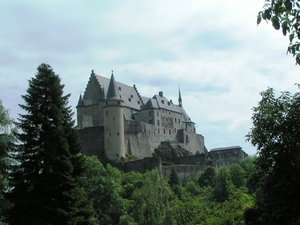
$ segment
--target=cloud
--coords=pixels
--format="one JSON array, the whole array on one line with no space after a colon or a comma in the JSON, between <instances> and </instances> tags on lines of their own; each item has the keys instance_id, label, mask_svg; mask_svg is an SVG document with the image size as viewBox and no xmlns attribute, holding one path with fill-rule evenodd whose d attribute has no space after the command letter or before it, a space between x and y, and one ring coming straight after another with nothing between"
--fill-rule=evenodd
<instances>
[{"instance_id":1,"label":"cloud","mask_svg":"<svg viewBox=\"0 0 300 225\"><path fill-rule=\"evenodd\" d=\"M65 87L65 93L71 93L70 103L74 111L80 93L84 92L91 70L94 69L96 73L109 77L113 68L116 80L129 85L136 84L141 95L150 97L162 90L169 99L177 102L179 84L182 94L184 107L191 118L198 125L197 132L204 134L208 149L221 146L240 145L251 154L256 150L248 143L244 143L245 137L251 126L251 109L260 99L259 92L270 86L279 91L288 90L294 92L298 89L293 85L298 82L298 68L294 66L294 59L289 55L285 55L288 39L272 28L270 24L263 23L257 27L256 20L257 13L264 4L260 1L223 0L210 2L192 0L187 2L174 0L160 1L139 1L135 0L123 1L98 1L92 0L77 2L67 0L47 1L32 1L28 2L3 0L0 10L0 25L2 29L0 39L0 96L5 107L9 108L13 117L17 117L19 110L17 104L22 102L21 95L25 93L30 77L34 76L37 66L43 62L49 63L61 77Z\"/></svg>"}]
</instances>

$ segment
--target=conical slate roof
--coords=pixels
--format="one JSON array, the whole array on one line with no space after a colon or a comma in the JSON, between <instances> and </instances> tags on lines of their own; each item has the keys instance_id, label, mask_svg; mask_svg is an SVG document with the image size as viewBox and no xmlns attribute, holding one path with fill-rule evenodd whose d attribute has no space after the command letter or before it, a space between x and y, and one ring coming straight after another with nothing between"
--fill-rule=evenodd
<instances>
[{"instance_id":1,"label":"conical slate roof","mask_svg":"<svg viewBox=\"0 0 300 225\"><path fill-rule=\"evenodd\" d=\"M107 91L106 100L121 100L117 85L115 81L113 73L112 73L108 89Z\"/></svg>"},{"instance_id":2,"label":"conical slate roof","mask_svg":"<svg viewBox=\"0 0 300 225\"><path fill-rule=\"evenodd\" d=\"M83 106L84 104L83 99L81 93L79 99L77 106Z\"/></svg>"}]
</instances>

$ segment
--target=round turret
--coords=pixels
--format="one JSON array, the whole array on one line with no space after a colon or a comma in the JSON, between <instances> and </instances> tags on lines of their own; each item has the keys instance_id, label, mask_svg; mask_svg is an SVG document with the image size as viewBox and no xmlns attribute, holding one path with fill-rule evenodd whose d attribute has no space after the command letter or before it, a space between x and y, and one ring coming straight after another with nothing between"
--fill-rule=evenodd
<instances>
[{"instance_id":1,"label":"round turret","mask_svg":"<svg viewBox=\"0 0 300 225\"><path fill-rule=\"evenodd\" d=\"M124 101L120 97L115 80L113 74L112 75L104 103L103 110L104 116L103 114L104 122L104 147L106 156L111 160L115 161L119 161L121 158L125 158L125 154L124 123Z\"/></svg>"}]
</instances>

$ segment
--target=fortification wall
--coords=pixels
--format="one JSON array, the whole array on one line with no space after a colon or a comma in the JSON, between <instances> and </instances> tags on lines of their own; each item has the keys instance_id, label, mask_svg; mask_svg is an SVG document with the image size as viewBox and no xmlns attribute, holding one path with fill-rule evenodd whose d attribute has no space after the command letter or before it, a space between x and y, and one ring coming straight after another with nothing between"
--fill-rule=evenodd
<instances>
[{"instance_id":1,"label":"fortification wall","mask_svg":"<svg viewBox=\"0 0 300 225\"><path fill-rule=\"evenodd\" d=\"M192 165L199 165L206 167L207 165L207 159L205 154L203 153L201 154L194 155L181 157L177 158L174 158L172 159L175 164Z\"/></svg>"},{"instance_id":2,"label":"fortification wall","mask_svg":"<svg viewBox=\"0 0 300 225\"><path fill-rule=\"evenodd\" d=\"M145 157L150 157L152 156L152 152L149 143L148 138L146 134L141 132L136 134L126 132L125 135L125 148L126 152L133 156L137 157L138 159L142 159Z\"/></svg>"},{"instance_id":3,"label":"fortification wall","mask_svg":"<svg viewBox=\"0 0 300 225\"><path fill-rule=\"evenodd\" d=\"M163 166L162 169L162 174L165 178L169 178L172 170L174 168L177 174L180 181L180 182L185 181L191 181L194 177L199 176L205 171L206 167L207 166L199 165L174 165L172 166Z\"/></svg>"},{"instance_id":4,"label":"fortification wall","mask_svg":"<svg viewBox=\"0 0 300 225\"><path fill-rule=\"evenodd\" d=\"M225 166L230 167L231 165L241 163L242 161L247 155L240 148L238 149L232 149L217 151L210 151L209 153L209 157L212 162L212 166L213 166L217 169L218 169L222 166Z\"/></svg>"},{"instance_id":5,"label":"fortification wall","mask_svg":"<svg viewBox=\"0 0 300 225\"><path fill-rule=\"evenodd\" d=\"M79 130L87 127L95 127L100 126L99 107L98 103L94 105L84 106L78 106L77 109L77 118Z\"/></svg>"},{"instance_id":6,"label":"fortification wall","mask_svg":"<svg viewBox=\"0 0 300 225\"><path fill-rule=\"evenodd\" d=\"M126 172L133 171L139 172L142 173L146 172L148 170L158 169L159 173L162 174L162 172L161 159L158 157L148 157L143 159L130 162L126 162L124 167Z\"/></svg>"},{"instance_id":7,"label":"fortification wall","mask_svg":"<svg viewBox=\"0 0 300 225\"><path fill-rule=\"evenodd\" d=\"M96 155L99 159L104 156L104 128L102 127L89 127L91 128L86 128L78 130L83 145L82 152L84 154L90 156Z\"/></svg>"}]
</instances>

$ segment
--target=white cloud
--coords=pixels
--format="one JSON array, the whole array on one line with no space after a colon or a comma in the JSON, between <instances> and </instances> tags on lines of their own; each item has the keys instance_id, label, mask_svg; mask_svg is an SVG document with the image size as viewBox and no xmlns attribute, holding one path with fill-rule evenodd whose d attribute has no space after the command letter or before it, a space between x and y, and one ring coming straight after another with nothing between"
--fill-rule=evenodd
<instances>
[{"instance_id":1,"label":"white cloud","mask_svg":"<svg viewBox=\"0 0 300 225\"><path fill-rule=\"evenodd\" d=\"M61 77L64 84L66 93L72 93L70 102L75 110L80 92L84 92L91 70L94 69L96 73L109 77L113 68L116 79L129 85L136 84L141 94L150 98L162 89L168 98L177 103L178 85L181 87L185 109L198 125L198 132L204 134L208 148L230 145L240 145L247 151L254 154L254 149L244 143L245 137L251 126L251 109L260 99L259 92L270 86L279 91L285 90L298 91L294 84L298 81L298 68L294 66L294 58L285 55L288 39L272 28L271 24L256 25L257 12L262 8L263 2L257 0L253 1L237 0L230 1L224 0L208 2L192 0L187 2L170 0L139 1L135 0L123 1L86 1L81 3L72 1L34 1L28 2L3 0L0 11L0 26L2 27L0 39L0 74L0 97L6 107L11 109L12 116L16 117L19 110L17 105L21 100L20 95L24 94L28 84L27 80L35 74L37 66L43 62L49 63Z\"/></svg>"}]
</instances>

